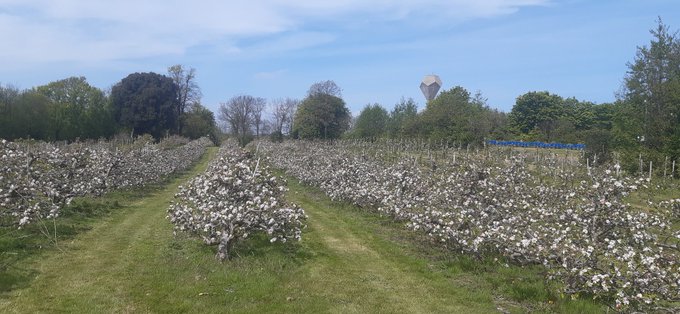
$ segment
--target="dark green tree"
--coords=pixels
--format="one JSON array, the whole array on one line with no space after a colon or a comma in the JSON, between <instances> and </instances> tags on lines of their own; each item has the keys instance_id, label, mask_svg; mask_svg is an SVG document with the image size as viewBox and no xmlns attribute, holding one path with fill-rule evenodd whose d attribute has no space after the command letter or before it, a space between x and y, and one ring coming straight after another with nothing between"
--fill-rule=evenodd
<instances>
[{"instance_id":1,"label":"dark green tree","mask_svg":"<svg viewBox=\"0 0 680 314\"><path fill-rule=\"evenodd\" d=\"M593 118L593 128L605 130L611 130L612 127L616 108L614 103L605 103L601 104L592 106Z\"/></svg>"},{"instance_id":2,"label":"dark green tree","mask_svg":"<svg viewBox=\"0 0 680 314\"><path fill-rule=\"evenodd\" d=\"M414 137L419 134L418 113L417 105L412 98L404 99L403 97L400 102L396 105L390 113L389 119L387 127L388 133L391 138L405 138Z\"/></svg>"},{"instance_id":3,"label":"dark green tree","mask_svg":"<svg viewBox=\"0 0 680 314\"><path fill-rule=\"evenodd\" d=\"M10 125L10 133L7 139L28 138L42 140L54 140L50 136L50 124L48 118L52 105L49 99L33 90L28 90L21 93L14 104L12 110Z\"/></svg>"},{"instance_id":4,"label":"dark green tree","mask_svg":"<svg viewBox=\"0 0 680 314\"><path fill-rule=\"evenodd\" d=\"M217 132L217 128L214 113L205 107L195 102L186 113L183 114L183 123L184 127L181 135L192 139L196 139L205 136L207 136L216 141L212 138L216 138Z\"/></svg>"},{"instance_id":5,"label":"dark green tree","mask_svg":"<svg viewBox=\"0 0 680 314\"><path fill-rule=\"evenodd\" d=\"M54 105L49 99L40 94L33 91L27 91L22 94L17 107L19 108L19 117L16 122L17 126L24 129L24 131L20 132L18 137L27 137L35 139L48 140L53 140L55 139L50 137L50 120L44 118L50 114L51 109Z\"/></svg>"},{"instance_id":6,"label":"dark green tree","mask_svg":"<svg viewBox=\"0 0 680 314\"><path fill-rule=\"evenodd\" d=\"M552 94L546 91L540 92L529 92L518 97L509 115L511 125L518 132L524 134L528 134L536 129L541 135L541 140L548 141L553 141L552 133L557 125L557 121L563 116L565 112L563 103L564 101L560 96Z\"/></svg>"},{"instance_id":7,"label":"dark green tree","mask_svg":"<svg viewBox=\"0 0 680 314\"><path fill-rule=\"evenodd\" d=\"M421 122L426 137L437 140L446 139L456 141L463 141L467 143L469 139L462 139L468 135L465 127L461 122L463 114L470 101L470 93L462 87L456 86L449 90L441 92L436 98L427 103L426 107L421 116Z\"/></svg>"},{"instance_id":8,"label":"dark green tree","mask_svg":"<svg viewBox=\"0 0 680 314\"><path fill-rule=\"evenodd\" d=\"M137 135L146 133L158 138L170 133L175 133L177 129L178 113L178 87L171 78L155 73L135 73L129 75L114 86L111 92L111 98L115 120L121 127L126 128Z\"/></svg>"},{"instance_id":9,"label":"dark green tree","mask_svg":"<svg viewBox=\"0 0 680 314\"><path fill-rule=\"evenodd\" d=\"M488 139L506 140L510 138L510 132L509 128L508 115L504 112L500 111L496 109L490 109L486 115L489 121L491 127L489 132Z\"/></svg>"},{"instance_id":10,"label":"dark green tree","mask_svg":"<svg viewBox=\"0 0 680 314\"><path fill-rule=\"evenodd\" d=\"M581 138L581 132L577 131L576 127L572 119L566 115L560 117L556 120L554 124L554 128L552 132L552 141L566 143L582 143Z\"/></svg>"},{"instance_id":11,"label":"dark green tree","mask_svg":"<svg viewBox=\"0 0 680 314\"><path fill-rule=\"evenodd\" d=\"M299 105L294 118L293 135L301 138L308 139L312 138L325 139L332 139L339 138L349 127L351 116L349 111L344 102L340 97L329 94L339 92L339 88L336 86L332 88L318 88L310 89L309 95ZM327 82L321 82L323 86L330 85ZM318 87L316 82L312 87Z\"/></svg>"},{"instance_id":12,"label":"dark green tree","mask_svg":"<svg viewBox=\"0 0 680 314\"><path fill-rule=\"evenodd\" d=\"M0 138L11 140L22 139L52 140L49 136L49 115L52 105L49 99L43 95L38 93L34 90L28 90L20 91L16 88L11 86L0 86Z\"/></svg>"},{"instance_id":13,"label":"dark green tree","mask_svg":"<svg viewBox=\"0 0 680 314\"><path fill-rule=\"evenodd\" d=\"M468 132L467 139L468 143L479 144L489 137L494 130L497 130L503 126L495 124L499 122L499 121L493 119L497 118L493 110L490 109L487 104L487 99L483 97L480 91L477 91L465 107L464 114L464 118L459 118L459 124L468 125L463 128Z\"/></svg>"},{"instance_id":14,"label":"dark green tree","mask_svg":"<svg viewBox=\"0 0 680 314\"><path fill-rule=\"evenodd\" d=\"M638 146L650 152L667 155L676 158L680 157L680 41L676 33L671 33L668 28L659 18L657 27L650 31L653 38L648 46L638 47L634 62L628 64L629 70L625 78L623 96L618 109L619 113L615 121L615 132L618 143Z\"/></svg>"},{"instance_id":15,"label":"dark green tree","mask_svg":"<svg viewBox=\"0 0 680 314\"><path fill-rule=\"evenodd\" d=\"M471 144L476 145L481 143L490 134L492 127L491 121L492 111L486 106L485 99L478 92L473 98L465 88L457 86L445 91L441 92L437 97L428 103L420 118L421 129L425 137L435 141L444 141L461 144Z\"/></svg>"},{"instance_id":16,"label":"dark green tree","mask_svg":"<svg viewBox=\"0 0 680 314\"><path fill-rule=\"evenodd\" d=\"M594 124L595 116L594 110L595 104L591 102L585 101L580 101L573 97L571 97L563 100L564 111L563 114L566 119L573 124L575 130L579 131L588 129L592 128Z\"/></svg>"},{"instance_id":17,"label":"dark green tree","mask_svg":"<svg viewBox=\"0 0 680 314\"><path fill-rule=\"evenodd\" d=\"M596 106L594 103L586 101L580 101L573 97L563 99L562 104L562 113L554 122L550 137L544 135L541 139L566 143L583 143L589 135L593 132L585 132L596 127L596 115L595 110Z\"/></svg>"},{"instance_id":18,"label":"dark green tree","mask_svg":"<svg viewBox=\"0 0 680 314\"><path fill-rule=\"evenodd\" d=\"M21 93L18 88L10 85L4 85L0 84L0 138L9 139L14 139L15 135L15 119L17 103Z\"/></svg>"},{"instance_id":19,"label":"dark green tree","mask_svg":"<svg viewBox=\"0 0 680 314\"><path fill-rule=\"evenodd\" d=\"M601 164L608 161L612 158L612 153L614 146L612 127L615 116L615 104L607 103L598 105L587 102L580 102L590 107L589 108L590 113L587 114L589 123L583 127L574 129L573 134L576 140L568 140L569 136L568 134L560 141L565 142L576 142L586 144L586 152L585 157L592 159L597 158L597 162ZM573 124L578 126L578 122Z\"/></svg>"},{"instance_id":20,"label":"dark green tree","mask_svg":"<svg viewBox=\"0 0 680 314\"><path fill-rule=\"evenodd\" d=\"M367 105L361 112L357 118L352 133L353 136L363 138L376 138L384 136L386 134L389 115L386 109L376 103L372 105Z\"/></svg>"}]
</instances>

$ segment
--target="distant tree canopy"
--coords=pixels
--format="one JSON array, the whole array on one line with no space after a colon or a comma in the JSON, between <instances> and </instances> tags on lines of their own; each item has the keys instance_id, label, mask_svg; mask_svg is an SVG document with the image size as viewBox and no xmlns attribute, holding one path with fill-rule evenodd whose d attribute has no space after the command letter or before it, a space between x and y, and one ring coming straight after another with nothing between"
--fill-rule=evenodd
<instances>
[{"instance_id":1,"label":"distant tree canopy","mask_svg":"<svg viewBox=\"0 0 680 314\"><path fill-rule=\"evenodd\" d=\"M489 108L486 104L486 100L478 93L473 96L464 88L457 86L441 93L434 99L428 103L425 109L419 113L416 103L411 99L402 99L389 114L378 104L367 106L360 114L349 136L358 137L423 138L453 145L480 145L485 138L505 139L508 135L507 119L504 113Z\"/></svg>"},{"instance_id":2,"label":"distant tree canopy","mask_svg":"<svg viewBox=\"0 0 680 314\"><path fill-rule=\"evenodd\" d=\"M180 65L175 65L167 69L172 78L154 73L136 73L129 75L113 87L110 96L97 88L90 85L84 77L71 77L27 90L20 90L16 87L0 84L0 138L13 140L23 138L28 138L51 141L70 141L90 139L109 138L120 131L128 134L139 135L146 133L158 138L167 134L182 134L192 137L198 133L208 134L207 129L212 127L213 138L216 139L214 117L210 111L200 105L200 90L195 81L195 69L187 69ZM185 132L178 126L188 124L190 129Z\"/></svg>"},{"instance_id":3,"label":"distant tree canopy","mask_svg":"<svg viewBox=\"0 0 680 314\"><path fill-rule=\"evenodd\" d=\"M312 96L323 95L321 94L333 96L340 98L342 97L342 90L334 81L330 80L323 81L317 82L311 85L308 91L307 95L308 97Z\"/></svg>"},{"instance_id":4,"label":"distant tree canopy","mask_svg":"<svg viewBox=\"0 0 680 314\"><path fill-rule=\"evenodd\" d=\"M273 120L271 122L274 134L275 132L282 140L283 134L290 134L292 128L294 116L298 106L299 106L300 102L298 99L286 98L284 99L276 99L271 102L271 108L270 108Z\"/></svg>"},{"instance_id":5,"label":"distant tree canopy","mask_svg":"<svg viewBox=\"0 0 680 314\"><path fill-rule=\"evenodd\" d=\"M523 139L549 142L582 143L588 140L592 130L597 129L608 132L611 130L613 113L614 108L612 104L599 105L585 101L580 101L573 97L565 99L557 95L552 94L546 91L540 92L529 92L519 97L509 116L511 128Z\"/></svg>"},{"instance_id":6,"label":"distant tree canopy","mask_svg":"<svg viewBox=\"0 0 680 314\"><path fill-rule=\"evenodd\" d=\"M551 134L554 129L559 118L563 116L565 111L563 98L545 91L541 92L530 92L518 97L509 115L511 124L519 133L528 134L536 129L544 134L547 140L551 140Z\"/></svg>"},{"instance_id":7,"label":"distant tree canopy","mask_svg":"<svg viewBox=\"0 0 680 314\"><path fill-rule=\"evenodd\" d=\"M224 122L231 134L237 137L242 147L252 139L252 133L256 123L256 118L258 108L263 108L266 104L266 99L249 95L241 95L232 97L228 102L220 104L219 115L219 119Z\"/></svg>"},{"instance_id":8,"label":"distant tree canopy","mask_svg":"<svg viewBox=\"0 0 680 314\"><path fill-rule=\"evenodd\" d=\"M387 128L390 118L386 109L376 103L372 105L366 105L357 118L351 135L355 137L374 138L382 137L387 134Z\"/></svg>"},{"instance_id":9,"label":"distant tree canopy","mask_svg":"<svg viewBox=\"0 0 680 314\"><path fill-rule=\"evenodd\" d=\"M176 133L178 118L178 96L179 88L171 78L159 74L151 73L135 73L129 75L112 87L111 96L115 121L122 127L130 130L135 134L142 134L147 133L159 138L169 133Z\"/></svg>"},{"instance_id":10,"label":"distant tree canopy","mask_svg":"<svg viewBox=\"0 0 680 314\"><path fill-rule=\"evenodd\" d=\"M332 139L339 138L349 127L351 115L343 100L336 96L323 92L315 93L311 93L301 102L295 114L293 130L294 135L300 138L307 139Z\"/></svg>"},{"instance_id":11,"label":"distant tree canopy","mask_svg":"<svg viewBox=\"0 0 680 314\"><path fill-rule=\"evenodd\" d=\"M182 124L184 125L181 135L191 139L196 139L204 136L208 136L215 142L217 142L217 127L215 117L213 112L198 103L195 103L191 105L189 110L183 114Z\"/></svg>"},{"instance_id":12,"label":"distant tree canopy","mask_svg":"<svg viewBox=\"0 0 680 314\"><path fill-rule=\"evenodd\" d=\"M109 137L114 134L115 126L107 98L102 91L88 84L84 77L71 77L66 79L53 82L36 88L37 92L51 100L51 108L49 117L50 127L50 138L57 140L67 140L105 137Z\"/></svg>"},{"instance_id":13,"label":"distant tree canopy","mask_svg":"<svg viewBox=\"0 0 680 314\"><path fill-rule=\"evenodd\" d=\"M417 105L412 98L406 99L402 98L400 102L396 105L390 113L387 128L389 137L394 138L409 138L418 136L419 132L418 117L418 110Z\"/></svg>"},{"instance_id":14,"label":"distant tree canopy","mask_svg":"<svg viewBox=\"0 0 680 314\"><path fill-rule=\"evenodd\" d=\"M30 138L44 140L61 140L72 141L78 139L94 139L102 137L109 137L114 134L115 128L107 98L102 91L89 85L84 77L72 77L28 90L22 91L10 86L0 86L0 137L7 139Z\"/></svg>"},{"instance_id":15,"label":"distant tree canopy","mask_svg":"<svg viewBox=\"0 0 680 314\"><path fill-rule=\"evenodd\" d=\"M496 138L496 134L492 135L492 131L501 132L506 126L497 124L505 122L498 111L492 110L486 105L486 100L478 92L473 98L468 91L462 87L457 86L440 93L436 98L429 102L420 117L421 131L424 136L433 140L447 141L452 143L480 145L484 139L492 136Z\"/></svg>"},{"instance_id":16,"label":"distant tree canopy","mask_svg":"<svg viewBox=\"0 0 680 314\"><path fill-rule=\"evenodd\" d=\"M14 87L10 86L0 86L0 137L6 139L13 140L21 138L46 139L50 139L50 126L48 118L52 109L50 101L47 97L32 90L20 91Z\"/></svg>"}]
</instances>

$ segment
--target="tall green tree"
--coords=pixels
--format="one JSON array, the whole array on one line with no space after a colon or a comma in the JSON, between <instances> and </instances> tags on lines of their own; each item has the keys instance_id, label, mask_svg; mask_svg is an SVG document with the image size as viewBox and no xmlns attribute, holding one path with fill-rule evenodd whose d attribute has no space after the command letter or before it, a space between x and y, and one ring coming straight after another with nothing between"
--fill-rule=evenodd
<instances>
[{"instance_id":1,"label":"tall green tree","mask_svg":"<svg viewBox=\"0 0 680 314\"><path fill-rule=\"evenodd\" d=\"M675 158L680 157L680 41L677 36L677 32L671 33L668 26L659 19L657 27L650 31L653 38L648 46L638 47L634 62L628 64L629 70L625 78L623 98L619 108L620 114L616 120L615 127L619 143L636 144L650 151L668 155Z\"/></svg>"},{"instance_id":2,"label":"tall green tree","mask_svg":"<svg viewBox=\"0 0 680 314\"><path fill-rule=\"evenodd\" d=\"M437 141L443 141L454 142L460 144L480 144L490 133L492 127L491 122L491 117L492 111L486 106L485 99L478 93L474 97L463 87L457 86L445 91L441 92L436 98L429 102L420 117L421 128L425 137Z\"/></svg>"},{"instance_id":3,"label":"tall green tree","mask_svg":"<svg viewBox=\"0 0 680 314\"><path fill-rule=\"evenodd\" d=\"M496 109L490 109L487 115L490 125L490 129L488 139L506 140L510 138L510 131L508 119L508 115L504 112L500 111Z\"/></svg>"},{"instance_id":4,"label":"tall green tree","mask_svg":"<svg viewBox=\"0 0 680 314\"><path fill-rule=\"evenodd\" d=\"M610 130L612 129L616 107L616 105L612 103L605 103L601 104L592 106L593 118L593 127L597 129Z\"/></svg>"},{"instance_id":5,"label":"tall green tree","mask_svg":"<svg viewBox=\"0 0 680 314\"><path fill-rule=\"evenodd\" d=\"M181 135L192 139L196 139L204 136L208 136L215 141L217 133L217 127L214 113L205 107L198 103L194 103L187 112L184 113L183 118L183 127Z\"/></svg>"},{"instance_id":6,"label":"tall green tree","mask_svg":"<svg viewBox=\"0 0 680 314\"><path fill-rule=\"evenodd\" d=\"M399 103L398 102L390 113L387 127L389 136L392 138L403 138L416 137L420 132L418 128L419 127L418 120L418 110L417 105L413 99L411 98L406 99L402 98Z\"/></svg>"},{"instance_id":7,"label":"tall green tree","mask_svg":"<svg viewBox=\"0 0 680 314\"><path fill-rule=\"evenodd\" d=\"M322 139L333 139L338 138L349 128L351 115L342 98L332 95L339 93L339 88L334 84L329 84L326 82L315 83L310 90L307 97L301 102L297 109L294 120L293 133L296 137L307 139L313 138ZM316 88L321 86L331 87L329 88Z\"/></svg>"},{"instance_id":8,"label":"tall green tree","mask_svg":"<svg viewBox=\"0 0 680 314\"><path fill-rule=\"evenodd\" d=\"M421 121L426 137L437 139L445 139L468 142L468 139L462 139L468 136L462 121L463 114L470 101L470 93L462 87L456 86L449 90L443 91L434 99L427 103L425 110L422 112Z\"/></svg>"},{"instance_id":9,"label":"tall green tree","mask_svg":"<svg viewBox=\"0 0 680 314\"><path fill-rule=\"evenodd\" d=\"M0 84L0 138L9 139L14 139L15 129L15 117L14 117L18 99L19 99L20 95L19 89L11 85L4 85Z\"/></svg>"},{"instance_id":10,"label":"tall green tree","mask_svg":"<svg viewBox=\"0 0 680 314\"><path fill-rule=\"evenodd\" d=\"M138 135L146 133L158 138L170 133L175 133L177 129L178 113L178 87L171 78L159 74L151 73L132 73L112 87L111 98L115 120L120 126L129 130Z\"/></svg>"},{"instance_id":11,"label":"tall green tree","mask_svg":"<svg viewBox=\"0 0 680 314\"><path fill-rule=\"evenodd\" d=\"M512 109L509 116L512 127L520 133L527 134L535 130L541 133L543 141L553 141L552 133L557 126L557 122L565 113L562 97L550 93L546 91L541 92L529 92L518 97L515 104Z\"/></svg>"},{"instance_id":12,"label":"tall green tree","mask_svg":"<svg viewBox=\"0 0 680 314\"><path fill-rule=\"evenodd\" d=\"M586 130L592 128L594 125L595 118L595 114L594 110L595 104L591 102L585 101L580 101L573 97L571 97L563 100L564 111L563 114L569 122L570 121L573 125L575 130Z\"/></svg>"},{"instance_id":13,"label":"tall green tree","mask_svg":"<svg viewBox=\"0 0 680 314\"><path fill-rule=\"evenodd\" d=\"M497 124L502 122L493 110L488 107L486 98L484 98L481 92L477 91L470 100L466 107L466 111L464 109L465 117L458 122L464 125L467 124L465 130L470 133L467 137L471 143L480 143L489 137L493 131L499 131L502 126Z\"/></svg>"},{"instance_id":14,"label":"tall green tree","mask_svg":"<svg viewBox=\"0 0 680 314\"><path fill-rule=\"evenodd\" d=\"M24 131L19 134L19 137L29 137L34 139L51 140L60 140L51 137L50 130L51 121L43 117L49 116L51 109L49 108L55 105L47 98L42 94L32 91L27 91L22 94L17 107L20 113L16 123L24 128Z\"/></svg>"},{"instance_id":15,"label":"tall green tree","mask_svg":"<svg viewBox=\"0 0 680 314\"><path fill-rule=\"evenodd\" d=\"M375 104L365 106L357 118L354 127L351 135L362 138L376 138L384 136L386 134L389 117L387 110L377 103Z\"/></svg>"}]
</instances>

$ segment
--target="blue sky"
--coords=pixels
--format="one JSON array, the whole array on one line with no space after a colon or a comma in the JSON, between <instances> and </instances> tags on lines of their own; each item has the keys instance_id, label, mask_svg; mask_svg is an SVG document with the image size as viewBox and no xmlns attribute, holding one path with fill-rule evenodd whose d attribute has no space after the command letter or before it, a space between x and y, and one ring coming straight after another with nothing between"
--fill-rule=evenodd
<instances>
[{"instance_id":1,"label":"blue sky","mask_svg":"<svg viewBox=\"0 0 680 314\"><path fill-rule=\"evenodd\" d=\"M680 0L424 0L420 1L356 0L252 0L248 1L184 0L0 0L0 83L29 88L72 76L85 76L92 85L106 90L132 72L166 72L168 66L179 64L196 68L204 105L213 110L233 96L247 94L270 99L285 97L303 98L311 83L332 79L343 89L343 98L355 115L367 104L377 102L389 109L403 97L413 97L423 108L424 99L419 89L420 80L427 74L439 74L446 90L459 84L472 92L481 91L491 107L510 112L516 97L529 91L546 90L560 95L599 103L613 101L627 70L626 64L633 61L637 46L648 44L658 15L673 30L680 30Z\"/></svg>"}]
</instances>

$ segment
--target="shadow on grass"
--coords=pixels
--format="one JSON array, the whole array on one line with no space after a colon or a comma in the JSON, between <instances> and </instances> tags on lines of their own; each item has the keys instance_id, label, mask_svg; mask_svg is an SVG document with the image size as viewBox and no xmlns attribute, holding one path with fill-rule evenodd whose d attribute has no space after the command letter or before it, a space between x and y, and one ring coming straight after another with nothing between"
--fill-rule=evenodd
<instances>
[{"instance_id":1,"label":"shadow on grass","mask_svg":"<svg viewBox=\"0 0 680 314\"><path fill-rule=\"evenodd\" d=\"M233 246L230 259L222 262L226 264L231 263L237 263L241 260L246 259L252 260L261 259L281 258L292 262L298 265L302 265L306 261L315 257L314 250L310 250L306 245L298 241L287 241L285 244L279 241L271 243L269 237L263 232L251 233L248 238L239 241ZM170 252L179 256L196 255L209 255L215 257L216 263L217 245L207 246L198 238L189 234L178 232L168 246Z\"/></svg>"},{"instance_id":2,"label":"shadow on grass","mask_svg":"<svg viewBox=\"0 0 680 314\"><path fill-rule=\"evenodd\" d=\"M300 264L307 260L311 259L314 255L304 247L304 245L298 241L287 241L285 244L279 241L271 243L268 236L263 232L259 232L252 235L247 239L238 243L234 247L234 254L236 258L246 256L257 258L260 258L274 254L282 256Z\"/></svg>"},{"instance_id":3,"label":"shadow on grass","mask_svg":"<svg viewBox=\"0 0 680 314\"><path fill-rule=\"evenodd\" d=\"M15 289L19 289L27 287L34 278L38 275L37 271L25 268L15 267L10 267L0 272L0 297L9 292Z\"/></svg>"}]
</instances>

